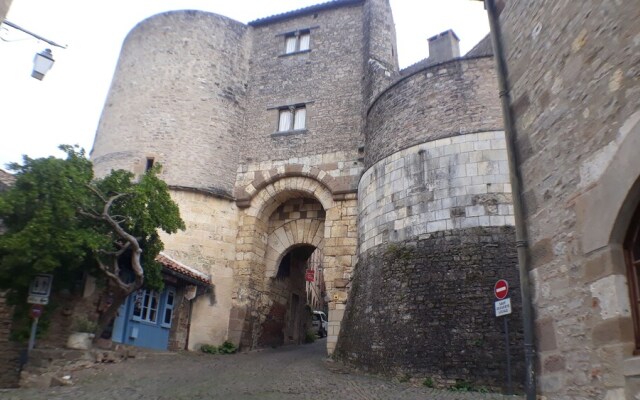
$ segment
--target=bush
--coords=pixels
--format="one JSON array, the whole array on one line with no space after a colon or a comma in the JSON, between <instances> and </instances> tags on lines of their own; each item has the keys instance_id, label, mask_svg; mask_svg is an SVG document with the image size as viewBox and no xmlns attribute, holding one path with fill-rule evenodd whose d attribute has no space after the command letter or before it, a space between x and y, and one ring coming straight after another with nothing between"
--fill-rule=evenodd
<instances>
[{"instance_id":1,"label":"bush","mask_svg":"<svg viewBox=\"0 0 640 400\"><path fill-rule=\"evenodd\" d=\"M471 383L464 381L457 381L455 385L454 385L448 389L449 391L460 392L472 392L487 393L490 391L485 387L476 387L471 384Z\"/></svg>"},{"instance_id":2,"label":"bush","mask_svg":"<svg viewBox=\"0 0 640 400\"><path fill-rule=\"evenodd\" d=\"M97 323L88 319L85 317L78 317L74 319L73 327L74 331L78 332L95 333L97 327Z\"/></svg>"},{"instance_id":3,"label":"bush","mask_svg":"<svg viewBox=\"0 0 640 400\"><path fill-rule=\"evenodd\" d=\"M200 349L203 353L212 354L217 354L218 352L218 347L213 345L203 344Z\"/></svg>"},{"instance_id":4,"label":"bush","mask_svg":"<svg viewBox=\"0 0 640 400\"><path fill-rule=\"evenodd\" d=\"M315 342L316 338L316 333L312 331L307 331L305 335L305 339L304 342L307 343L311 343Z\"/></svg>"},{"instance_id":5,"label":"bush","mask_svg":"<svg viewBox=\"0 0 640 400\"><path fill-rule=\"evenodd\" d=\"M430 388L434 388L434 382L432 378L430 377L426 377L423 382L423 386Z\"/></svg>"},{"instance_id":6,"label":"bush","mask_svg":"<svg viewBox=\"0 0 640 400\"><path fill-rule=\"evenodd\" d=\"M232 354L237 352L237 347L232 343L228 341L225 341L222 345L218 347L218 353L223 354Z\"/></svg>"}]
</instances>

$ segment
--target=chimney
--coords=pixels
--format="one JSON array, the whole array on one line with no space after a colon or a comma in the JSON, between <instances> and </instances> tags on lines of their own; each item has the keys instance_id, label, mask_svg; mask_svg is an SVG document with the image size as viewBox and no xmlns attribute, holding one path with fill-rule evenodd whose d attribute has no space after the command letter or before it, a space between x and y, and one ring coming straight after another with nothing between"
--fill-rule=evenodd
<instances>
[{"instance_id":1,"label":"chimney","mask_svg":"<svg viewBox=\"0 0 640 400\"><path fill-rule=\"evenodd\" d=\"M459 43L459 39L452 30L447 30L428 39L429 47L429 57L428 59L430 64L435 64L451 60L452 59L460 57Z\"/></svg>"}]
</instances>

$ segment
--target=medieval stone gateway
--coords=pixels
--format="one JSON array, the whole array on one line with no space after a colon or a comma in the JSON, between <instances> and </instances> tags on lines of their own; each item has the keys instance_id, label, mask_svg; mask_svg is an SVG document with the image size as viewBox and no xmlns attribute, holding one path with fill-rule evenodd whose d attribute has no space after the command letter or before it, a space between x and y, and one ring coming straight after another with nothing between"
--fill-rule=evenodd
<instances>
[{"instance_id":1,"label":"medieval stone gateway","mask_svg":"<svg viewBox=\"0 0 640 400\"><path fill-rule=\"evenodd\" d=\"M390 6L386 0L340 0L243 24L215 14L193 11L166 12L143 21L126 37L91 153L98 176L118 167L141 173L151 164L158 163L187 224L187 231L164 238L167 255L211 276L212 288L192 300L187 348L229 340L245 348L300 343L308 327L304 277L305 262L316 251L324 280L322 298L328 302L327 352L378 373L424 375L439 380L462 380L499 387L505 372L501 366L502 326L493 315L491 288L496 278L508 278L516 294L518 286L513 233L514 222L505 143L492 56L483 44L460 58L455 33L448 31L431 39L431 58L400 72L398 67L394 27ZM521 342L519 300L515 295L512 322L514 348L517 354ZM516 380L523 371L516 362Z\"/></svg>"}]
</instances>

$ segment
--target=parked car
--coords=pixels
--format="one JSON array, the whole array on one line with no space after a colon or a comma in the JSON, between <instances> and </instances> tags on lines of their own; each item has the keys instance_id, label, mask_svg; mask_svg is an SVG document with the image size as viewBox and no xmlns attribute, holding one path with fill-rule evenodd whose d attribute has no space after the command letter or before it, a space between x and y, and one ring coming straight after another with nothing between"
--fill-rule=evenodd
<instances>
[{"instance_id":1,"label":"parked car","mask_svg":"<svg viewBox=\"0 0 640 400\"><path fill-rule=\"evenodd\" d=\"M312 324L314 332L318 332L317 333L319 337L324 337L327 335L328 325L327 318L325 313L321 311L313 311Z\"/></svg>"}]
</instances>

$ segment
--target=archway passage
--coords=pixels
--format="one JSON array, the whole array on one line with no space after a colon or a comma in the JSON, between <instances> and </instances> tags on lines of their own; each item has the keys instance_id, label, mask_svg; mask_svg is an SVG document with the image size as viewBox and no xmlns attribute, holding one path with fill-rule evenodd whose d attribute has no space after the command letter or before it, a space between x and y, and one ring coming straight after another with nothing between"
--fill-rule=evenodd
<instances>
[{"instance_id":1,"label":"archway passage","mask_svg":"<svg viewBox=\"0 0 640 400\"><path fill-rule=\"evenodd\" d=\"M293 248L286 253L280 262L275 278L270 278L269 291L272 301L271 306L261 327L261 332L258 342L258 346L277 346L287 344L300 344L304 342L306 333L311 329L311 315L312 307L308 302L310 286L308 280L309 263L316 248L308 244Z\"/></svg>"},{"instance_id":2,"label":"archway passage","mask_svg":"<svg viewBox=\"0 0 640 400\"><path fill-rule=\"evenodd\" d=\"M629 283L630 299L634 326L635 340L635 344L634 355L640 355L640 204L636 210L632 218L630 226L626 240L624 244L627 267L627 275Z\"/></svg>"},{"instance_id":3,"label":"archway passage","mask_svg":"<svg viewBox=\"0 0 640 400\"><path fill-rule=\"evenodd\" d=\"M323 245L325 212L320 202L312 197L297 197L286 200L277 207L269 217L267 233L267 248L265 254L266 272L264 277L265 293L269 300L260 328L257 346L277 346L285 344L299 344L304 342L306 333L310 330L313 305L309 303L309 291L320 292L316 283L319 267L314 265L315 270L310 269L310 261L314 252L320 253Z\"/></svg>"}]
</instances>

